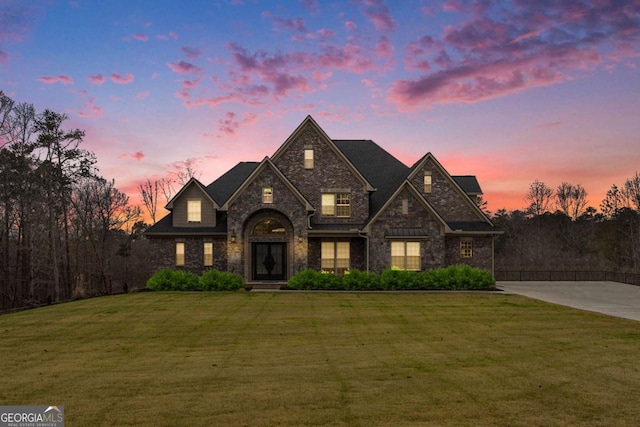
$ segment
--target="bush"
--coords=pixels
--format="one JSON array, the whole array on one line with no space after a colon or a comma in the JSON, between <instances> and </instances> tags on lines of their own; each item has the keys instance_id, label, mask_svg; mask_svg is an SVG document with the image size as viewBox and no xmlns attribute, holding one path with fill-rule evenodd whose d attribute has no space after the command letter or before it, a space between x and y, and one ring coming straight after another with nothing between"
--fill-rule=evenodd
<instances>
[{"instance_id":1,"label":"bush","mask_svg":"<svg viewBox=\"0 0 640 427\"><path fill-rule=\"evenodd\" d=\"M192 273L186 271L167 269L161 269L154 274L147 282L147 287L153 290L160 291L188 291L201 290L198 276Z\"/></svg>"},{"instance_id":2,"label":"bush","mask_svg":"<svg viewBox=\"0 0 640 427\"><path fill-rule=\"evenodd\" d=\"M290 280L288 286L293 289L306 290L411 290L490 290L495 288L495 281L491 274L487 271L465 265L457 265L444 268L438 268L422 272L416 272L394 269L386 269L379 275L374 273L352 270L342 275L329 274L309 269L301 271Z\"/></svg>"},{"instance_id":3,"label":"bush","mask_svg":"<svg viewBox=\"0 0 640 427\"><path fill-rule=\"evenodd\" d=\"M237 274L228 272L223 272L216 270L206 270L200 278L200 284L203 290L208 291L235 291L244 287L244 282L241 276Z\"/></svg>"},{"instance_id":4,"label":"bush","mask_svg":"<svg viewBox=\"0 0 640 427\"><path fill-rule=\"evenodd\" d=\"M201 277L188 271L167 269L161 269L154 274L147 282L147 288L157 291L234 291L243 287L244 283L242 277L236 274L214 270L205 271Z\"/></svg>"}]
</instances>

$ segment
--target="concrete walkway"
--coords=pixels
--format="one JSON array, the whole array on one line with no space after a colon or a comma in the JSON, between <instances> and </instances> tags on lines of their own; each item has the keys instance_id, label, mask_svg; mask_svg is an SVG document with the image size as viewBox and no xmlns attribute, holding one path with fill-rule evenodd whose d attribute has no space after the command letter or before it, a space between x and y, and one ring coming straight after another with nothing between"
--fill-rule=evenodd
<instances>
[{"instance_id":1,"label":"concrete walkway","mask_svg":"<svg viewBox=\"0 0 640 427\"><path fill-rule=\"evenodd\" d=\"M612 282L573 282L563 281L559 282L525 281L499 281L496 286L503 291L557 304L618 317L640 321L640 286L636 286Z\"/></svg>"}]
</instances>

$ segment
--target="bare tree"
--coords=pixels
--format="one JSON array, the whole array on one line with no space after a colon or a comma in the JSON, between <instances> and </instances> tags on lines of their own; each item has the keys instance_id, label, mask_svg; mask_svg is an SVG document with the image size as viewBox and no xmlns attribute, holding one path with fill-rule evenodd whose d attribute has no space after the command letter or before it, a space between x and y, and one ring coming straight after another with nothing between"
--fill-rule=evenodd
<instances>
[{"instance_id":1,"label":"bare tree","mask_svg":"<svg viewBox=\"0 0 640 427\"><path fill-rule=\"evenodd\" d=\"M527 212L534 215L539 216L547 212L551 203L553 194L553 190L543 182L537 179L532 183L530 184L528 193L525 196L525 200L528 204L527 208Z\"/></svg>"},{"instance_id":2,"label":"bare tree","mask_svg":"<svg viewBox=\"0 0 640 427\"><path fill-rule=\"evenodd\" d=\"M566 182L562 182L557 188L555 196L558 209L574 220L580 216L584 211L588 203L586 190L579 184L575 185Z\"/></svg>"},{"instance_id":3,"label":"bare tree","mask_svg":"<svg viewBox=\"0 0 640 427\"><path fill-rule=\"evenodd\" d=\"M143 202L152 222L152 224L156 224L156 219L158 204L158 200L160 184L161 183L157 180L152 181L148 179L138 186Z\"/></svg>"},{"instance_id":4,"label":"bare tree","mask_svg":"<svg viewBox=\"0 0 640 427\"><path fill-rule=\"evenodd\" d=\"M627 207L640 211L640 175L637 171L634 176L626 181L622 190L622 194L628 205Z\"/></svg>"}]
</instances>

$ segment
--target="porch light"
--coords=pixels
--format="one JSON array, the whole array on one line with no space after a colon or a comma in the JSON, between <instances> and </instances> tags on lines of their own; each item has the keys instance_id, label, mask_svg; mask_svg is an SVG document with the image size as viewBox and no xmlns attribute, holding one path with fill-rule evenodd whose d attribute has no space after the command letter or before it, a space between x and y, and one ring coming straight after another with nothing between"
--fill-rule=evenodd
<instances>
[{"instance_id":1,"label":"porch light","mask_svg":"<svg viewBox=\"0 0 640 427\"><path fill-rule=\"evenodd\" d=\"M230 236L230 241L231 243L235 243L236 241L236 237L235 230L232 230L232 232Z\"/></svg>"}]
</instances>

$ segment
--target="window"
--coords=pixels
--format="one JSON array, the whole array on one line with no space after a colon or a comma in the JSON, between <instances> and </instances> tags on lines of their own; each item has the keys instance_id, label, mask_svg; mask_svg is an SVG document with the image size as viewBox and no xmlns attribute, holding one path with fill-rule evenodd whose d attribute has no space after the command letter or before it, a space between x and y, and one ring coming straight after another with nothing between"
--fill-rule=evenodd
<instances>
[{"instance_id":1,"label":"window","mask_svg":"<svg viewBox=\"0 0 640 427\"><path fill-rule=\"evenodd\" d=\"M335 194L325 193L322 196L322 216L334 216L346 218L350 216L350 193L339 193Z\"/></svg>"},{"instance_id":2,"label":"window","mask_svg":"<svg viewBox=\"0 0 640 427\"><path fill-rule=\"evenodd\" d=\"M424 179L424 188L423 192L426 193L431 193L432 191L432 179L431 172L425 172Z\"/></svg>"},{"instance_id":3,"label":"window","mask_svg":"<svg viewBox=\"0 0 640 427\"><path fill-rule=\"evenodd\" d=\"M335 194L322 194L322 215L325 216L335 216Z\"/></svg>"},{"instance_id":4,"label":"window","mask_svg":"<svg viewBox=\"0 0 640 427\"><path fill-rule=\"evenodd\" d=\"M408 215L409 213L409 203L408 199L403 199L402 202L402 214L404 215Z\"/></svg>"},{"instance_id":5,"label":"window","mask_svg":"<svg viewBox=\"0 0 640 427\"><path fill-rule=\"evenodd\" d=\"M286 230L284 226L279 222L273 219L265 219L258 222L254 227L252 233L253 236L263 236L286 235Z\"/></svg>"},{"instance_id":6,"label":"window","mask_svg":"<svg viewBox=\"0 0 640 427\"><path fill-rule=\"evenodd\" d=\"M187 218L188 222L201 222L201 200L199 199L187 200Z\"/></svg>"},{"instance_id":7,"label":"window","mask_svg":"<svg viewBox=\"0 0 640 427\"><path fill-rule=\"evenodd\" d=\"M406 270L418 271L421 269L420 254L420 242L392 241L391 244L391 267Z\"/></svg>"},{"instance_id":8,"label":"window","mask_svg":"<svg viewBox=\"0 0 640 427\"><path fill-rule=\"evenodd\" d=\"M305 149L304 152L304 168L307 169L313 169L314 167L314 150L312 149Z\"/></svg>"},{"instance_id":9,"label":"window","mask_svg":"<svg viewBox=\"0 0 640 427\"><path fill-rule=\"evenodd\" d=\"M213 242L204 242L203 247L203 263L205 267L209 267L213 266Z\"/></svg>"},{"instance_id":10,"label":"window","mask_svg":"<svg viewBox=\"0 0 640 427\"><path fill-rule=\"evenodd\" d=\"M471 258L473 255L473 244L472 240L461 240L460 243L460 257L463 258Z\"/></svg>"},{"instance_id":11,"label":"window","mask_svg":"<svg viewBox=\"0 0 640 427\"><path fill-rule=\"evenodd\" d=\"M335 242L331 241L329 242L322 242L321 247L321 270L324 272L339 274L343 274L349 270L350 262L350 242Z\"/></svg>"},{"instance_id":12,"label":"window","mask_svg":"<svg viewBox=\"0 0 640 427\"><path fill-rule=\"evenodd\" d=\"M337 194L336 198L337 200L337 209L336 209L338 217L350 217L350 195L343 193L341 194Z\"/></svg>"},{"instance_id":13,"label":"window","mask_svg":"<svg viewBox=\"0 0 640 427\"><path fill-rule=\"evenodd\" d=\"M262 193L262 202L268 204L273 203L273 188L269 187L264 187Z\"/></svg>"},{"instance_id":14,"label":"window","mask_svg":"<svg viewBox=\"0 0 640 427\"><path fill-rule=\"evenodd\" d=\"M185 243L183 242L176 242L176 266L184 266L185 264Z\"/></svg>"}]
</instances>

